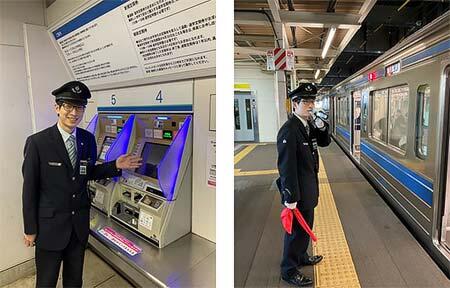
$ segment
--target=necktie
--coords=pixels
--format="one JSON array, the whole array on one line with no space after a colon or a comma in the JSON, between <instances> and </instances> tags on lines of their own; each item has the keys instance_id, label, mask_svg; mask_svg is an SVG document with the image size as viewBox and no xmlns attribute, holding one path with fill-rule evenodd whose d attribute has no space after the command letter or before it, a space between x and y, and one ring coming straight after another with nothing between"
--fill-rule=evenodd
<instances>
[{"instance_id":1,"label":"necktie","mask_svg":"<svg viewBox=\"0 0 450 288\"><path fill-rule=\"evenodd\" d=\"M75 168L77 157L76 152L75 141L75 137L74 135L70 135L70 136L66 142L67 149L71 163L72 163L73 168Z\"/></svg>"},{"instance_id":2,"label":"necktie","mask_svg":"<svg viewBox=\"0 0 450 288\"><path fill-rule=\"evenodd\" d=\"M310 133L310 131L309 122L308 124L307 122L307 125L305 127L308 137Z\"/></svg>"}]
</instances>

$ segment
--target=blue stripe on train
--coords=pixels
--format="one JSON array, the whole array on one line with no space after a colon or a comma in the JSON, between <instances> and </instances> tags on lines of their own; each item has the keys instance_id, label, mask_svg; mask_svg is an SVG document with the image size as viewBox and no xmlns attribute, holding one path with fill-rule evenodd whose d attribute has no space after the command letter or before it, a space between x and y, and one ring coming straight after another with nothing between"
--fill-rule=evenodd
<instances>
[{"instance_id":1,"label":"blue stripe on train","mask_svg":"<svg viewBox=\"0 0 450 288\"><path fill-rule=\"evenodd\" d=\"M450 39L448 39L433 46L423 51L419 52L415 54L402 59L402 67L406 67L426 58L442 53L447 51L450 50Z\"/></svg>"},{"instance_id":2,"label":"blue stripe on train","mask_svg":"<svg viewBox=\"0 0 450 288\"><path fill-rule=\"evenodd\" d=\"M390 156L380 151L372 145L365 141L362 141L361 146L362 153L366 155L379 165L400 183L430 206L432 205L433 183L414 171L406 167L390 157ZM335 127L338 133L348 140L350 140L350 133L341 127Z\"/></svg>"},{"instance_id":3,"label":"blue stripe on train","mask_svg":"<svg viewBox=\"0 0 450 288\"><path fill-rule=\"evenodd\" d=\"M338 133L342 136L348 141L350 141L350 133L348 131L341 127L337 126L336 125L336 129Z\"/></svg>"}]
</instances>

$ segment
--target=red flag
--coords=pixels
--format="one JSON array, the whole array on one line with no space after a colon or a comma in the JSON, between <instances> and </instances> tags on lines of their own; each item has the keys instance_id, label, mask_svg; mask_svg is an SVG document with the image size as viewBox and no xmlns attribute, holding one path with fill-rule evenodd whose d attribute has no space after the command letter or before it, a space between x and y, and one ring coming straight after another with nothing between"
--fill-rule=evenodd
<instances>
[{"instance_id":1,"label":"red flag","mask_svg":"<svg viewBox=\"0 0 450 288\"><path fill-rule=\"evenodd\" d=\"M317 238L306 222L298 209L299 208L296 208L292 210L288 208L284 208L281 213L281 219L282 225L284 229L288 234L292 234L293 215L295 215L295 217L299 223L302 228L306 231L314 242L316 242Z\"/></svg>"},{"instance_id":2,"label":"red flag","mask_svg":"<svg viewBox=\"0 0 450 288\"><path fill-rule=\"evenodd\" d=\"M293 233L292 232L293 216L292 210L287 208L285 208L281 213L281 220L284 230L289 234Z\"/></svg>"}]
</instances>

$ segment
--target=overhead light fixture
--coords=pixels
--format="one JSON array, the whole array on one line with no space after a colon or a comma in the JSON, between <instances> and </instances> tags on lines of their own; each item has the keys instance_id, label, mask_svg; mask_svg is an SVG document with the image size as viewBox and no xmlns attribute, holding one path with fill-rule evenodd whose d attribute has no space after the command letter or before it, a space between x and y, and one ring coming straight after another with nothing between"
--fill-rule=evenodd
<instances>
[{"instance_id":1,"label":"overhead light fixture","mask_svg":"<svg viewBox=\"0 0 450 288\"><path fill-rule=\"evenodd\" d=\"M411 0L407 0L396 10L399 11L405 7L410 1Z\"/></svg>"},{"instance_id":2,"label":"overhead light fixture","mask_svg":"<svg viewBox=\"0 0 450 288\"><path fill-rule=\"evenodd\" d=\"M323 48L322 55L321 53L321 58L324 59L327 53L333 39L336 31L336 27L332 26L334 27L330 27L330 29L329 29L325 44Z\"/></svg>"},{"instance_id":3,"label":"overhead light fixture","mask_svg":"<svg viewBox=\"0 0 450 288\"><path fill-rule=\"evenodd\" d=\"M319 75L320 71L320 69L317 69L315 73L314 78L317 79Z\"/></svg>"}]
</instances>

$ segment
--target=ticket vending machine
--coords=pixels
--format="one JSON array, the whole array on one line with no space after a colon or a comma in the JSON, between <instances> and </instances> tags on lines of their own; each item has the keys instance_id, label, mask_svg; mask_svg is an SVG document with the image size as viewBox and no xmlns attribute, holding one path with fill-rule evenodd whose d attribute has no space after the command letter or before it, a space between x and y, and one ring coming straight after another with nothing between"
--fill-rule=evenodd
<instances>
[{"instance_id":1,"label":"ticket vending machine","mask_svg":"<svg viewBox=\"0 0 450 288\"><path fill-rule=\"evenodd\" d=\"M160 248L176 240L190 232L191 228L191 213L192 167L191 163L192 147L192 116L187 114L135 114L134 123L128 145L128 152L142 157L143 165L133 171L124 170L119 182L115 185L111 203L111 215L113 219ZM119 146L114 144L112 154Z\"/></svg>"},{"instance_id":2,"label":"ticket vending machine","mask_svg":"<svg viewBox=\"0 0 450 288\"><path fill-rule=\"evenodd\" d=\"M97 164L111 160L107 159L108 153L114 142L121 136L121 132L126 125L132 125L133 120L130 114L98 114L92 119L87 128L88 131L95 135L97 146ZM92 206L93 206L102 212L110 216L111 204L111 196L116 182L112 179L108 178L99 180L91 181L88 184L88 188L90 193Z\"/></svg>"}]
</instances>

